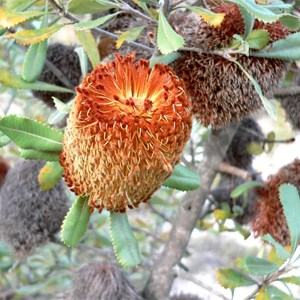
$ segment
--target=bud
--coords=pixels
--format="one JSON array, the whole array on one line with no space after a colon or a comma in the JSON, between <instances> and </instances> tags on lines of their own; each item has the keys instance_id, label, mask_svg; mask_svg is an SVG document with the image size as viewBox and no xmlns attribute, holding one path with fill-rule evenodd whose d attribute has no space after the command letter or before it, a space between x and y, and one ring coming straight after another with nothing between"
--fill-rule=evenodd
<instances>
[{"instance_id":1,"label":"bud","mask_svg":"<svg viewBox=\"0 0 300 300\"><path fill-rule=\"evenodd\" d=\"M17 162L13 168L8 172L1 190L0 199L0 237L16 251L17 256L21 257L32 253L35 248L52 240L54 236L60 229L64 217L68 210L68 200L62 180L56 184L54 188L50 190L42 191L38 179L39 170L43 167L44 162L31 160L22 160Z\"/></svg>"},{"instance_id":2,"label":"bud","mask_svg":"<svg viewBox=\"0 0 300 300\"><path fill-rule=\"evenodd\" d=\"M139 203L148 201L153 193L158 189L166 178L171 175L173 168L178 162L190 134L192 123L190 102L185 93L183 83L172 71L170 67L161 64L157 64L149 70L149 61L141 60L134 64L134 54L123 57L116 54L116 60L105 65L100 65L87 75L78 89L77 93L64 135L63 151L61 157L65 180L70 189L78 195L89 196L89 205L101 211L104 207L110 211L125 212L127 207L132 208L137 207Z\"/></svg>"}]
</instances>

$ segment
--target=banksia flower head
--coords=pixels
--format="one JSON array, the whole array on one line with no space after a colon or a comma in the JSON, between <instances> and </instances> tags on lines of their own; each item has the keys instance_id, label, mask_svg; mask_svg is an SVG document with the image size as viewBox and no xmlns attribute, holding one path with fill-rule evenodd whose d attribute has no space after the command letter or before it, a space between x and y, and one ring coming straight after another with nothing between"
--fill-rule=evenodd
<instances>
[{"instance_id":1,"label":"banksia flower head","mask_svg":"<svg viewBox=\"0 0 300 300\"><path fill-rule=\"evenodd\" d=\"M71 89L79 84L82 75L81 71L79 58L77 54L74 50L74 46L68 46L58 43L54 43L56 44L49 45L47 51L47 61L60 71L58 72L54 72L47 62L45 64L39 80L47 83ZM49 106L53 108L54 104L52 97L53 96L59 99L64 102L68 101L73 97L72 93L57 92L39 91L32 91L33 95L41 100Z\"/></svg>"},{"instance_id":2,"label":"banksia flower head","mask_svg":"<svg viewBox=\"0 0 300 300\"><path fill-rule=\"evenodd\" d=\"M205 126L211 125L216 128L232 122L236 122L260 108L262 104L260 99L255 90L253 85L237 64L218 55L209 53L209 50L217 49L228 46L234 34L243 34L244 28L244 24L242 16L236 4L222 4L214 8L213 11L219 13L226 13L220 27L214 27L201 20L199 26L194 26L194 29L189 31L186 39L189 46L203 49L207 53L186 52L175 62L174 67L175 72L183 79L186 84L188 92L191 96L193 107L193 111L197 119ZM276 59L271 59L251 57L237 54L235 58L244 68L249 73L255 78L261 87L264 95L271 98L273 95L273 91L279 83L286 68L286 62ZM265 24L256 20L254 25L254 29L266 29L270 35L270 43L282 38L286 37L289 33L288 29L278 22L270 24Z\"/></svg>"},{"instance_id":3,"label":"banksia flower head","mask_svg":"<svg viewBox=\"0 0 300 300\"><path fill-rule=\"evenodd\" d=\"M254 214L252 222L252 228L256 235L264 235L268 233L276 240L285 246L290 244L290 237L287 224L279 197L279 188L281 184L286 183L294 184L300 192L300 160L296 159L291 163L281 168L276 175L270 175L266 183L266 187L259 189L259 198L254 209Z\"/></svg>"},{"instance_id":4,"label":"banksia flower head","mask_svg":"<svg viewBox=\"0 0 300 300\"><path fill-rule=\"evenodd\" d=\"M78 195L89 196L89 205L101 211L104 207L108 210L118 212L125 212L127 207L132 208L137 207L141 201L146 202L172 172L174 166L178 162L191 130L191 109L189 100L186 95L183 82L172 71L170 67L161 64L157 64L149 70L149 61L141 60L134 64L134 53L123 57L116 54L114 61L105 65L100 65L87 75L81 85L77 89L77 93L64 135L64 144L61 158L66 184Z\"/></svg>"},{"instance_id":5,"label":"banksia flower head","mask_svg":"<svg viewBox=\"0 0 300 300\"><path fill-rule=\"evenodd\" d=\"M133 287L119 268L109 263L94 262L88 264L76 271L73 277L73 281L72 296L69 300L106 300L110 299L117 300L142 300Z\"/></svg>"},{"instance_id":6,"label":"banksia flower head","mask_svg":"<svg viewBox=\"0 0 300 300\"><path fill-rule=\"evenodd\" d=\"M23 160L16 163L14 167L8 172L1 190L0 197L0 238L9 244L16 252L17 256L21 257L32 253L35 248L52 240L55 234L60 230L64 217L68 210L68 200L63 181L59 181L51 190L42 191L38 179L39 170L43 167L44 162L31 160Z\"/></svg>"},{"instance_id":7,"label":"banksia flower head","mask_svg":"<svg viewBox=\"0 0 300 300\"><path fill-rule=\"evenodd\" d=\"M290 123L294 129L299 130L300 130L300 95L290 95L280 100L281 104L284 109L286 113L286 118Z\"/></svg>"}]
</instances>

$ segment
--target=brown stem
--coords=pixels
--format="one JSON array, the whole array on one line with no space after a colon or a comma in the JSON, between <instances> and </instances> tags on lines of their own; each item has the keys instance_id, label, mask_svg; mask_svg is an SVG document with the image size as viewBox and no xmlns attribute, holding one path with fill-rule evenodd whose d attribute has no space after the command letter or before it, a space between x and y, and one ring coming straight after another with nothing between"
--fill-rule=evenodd
<instances>
[{"instance_id":1,"label":"brown stem","mask_svg":"<svg viewBox=\"0 0 300 300\"><path fill-rule=\"evenodd\" d=\"M227 173L233 175L237 177L239 177L245 180L249 180L251 177L251 175L247 171L233 166L227 163L223 162L222 161L219 165L218 170L220 172Z\"/></svg>"},{"instance_id":2,"label":"brown stem","mask_svg":"<svg viewBox=\"0 0 300 300\"><path fill-rule=\"evenodd\" d=\"M290 86L292 87L283 88L279 88L275 90L274 94L275 98L276 96L279 97L287 96L292 95L296 95L300 94L300 86Z\"/></svg>"}]
</instances>

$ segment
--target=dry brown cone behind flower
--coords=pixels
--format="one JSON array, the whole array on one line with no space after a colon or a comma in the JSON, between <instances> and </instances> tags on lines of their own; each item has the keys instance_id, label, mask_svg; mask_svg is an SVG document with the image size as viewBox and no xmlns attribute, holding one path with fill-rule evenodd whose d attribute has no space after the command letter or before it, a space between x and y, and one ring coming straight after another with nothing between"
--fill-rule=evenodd
<instances>
[{"instance_id":1,"label":"dry brown cone behind flower","mask_svg":"<svg viewBox=\"0 0 300 300\"><path fill-rule=\"evenodd\" d=\"M207 53L189 52L184 52L181 58L176 61L174 65L175 72L185 81L188 91L192 98L193 111L197 119L205 126L212 125L214 129L232 122L236 122L249 115L261 107L262 103L253 85L237 64L219 55ZM244 29L243 20L240 12L235 4L224 4L214 8L213 11L226 14L220 27L214 27L201 20L199 26L194 29L189 31L186 39L189 46L199 48L207 51L220 48L228 45L234 34L243 34ZM273 90L279 85L288 64L282 60L250 57L243 55L236 56L238 62L255 78L261 87L264 95L270 98L273 96ZM256 21L254 25L254 29L264 29L268 31L270 35L270 43L282 38L286 37L289 33L288 29L278 22L270 24L266 24Z\"/></svg>"},{"instance_id":2,"label":"dry brown cone behind flower","mask_svg":"<svg viewBox=\"0 0 300 300\"><path fill-rule=\"evenodd\" d=\"M294 184L300 193L300 160L296 158L293 162L281 168L276 175L270 175L266 183L266 187L259 189L259 193L260 197L256 203L254 210L254 215L252 221L252 229L256 235L264 235L268 233L277 241L285 246L290 244L290 236L287 224L279 197L279 188L281 184L286 183Z\"/></svg>"},{"instance_id":3,"label":"dry brown cone behind flower","mask_svg":"<svg viewBox=\"0 0 300 300\"><path fill-rule=\"evenodd\" d=\"M192 125L191 104L185 92L183 81L174 75L170 67L158 63L150 70L148 61L140 60L134 64L134 53L123 57L116 54L114 61L105 65L100 65L87 75L78 89L77 93L64 135L64 144L61 159L61 163L64 169L64 176L68 186L78 195L89 196L89 205L101 211L104 207L109 211L125 212L127 207L132 208L137 207L141 201L146 202L172 172L174 166L179 160L184 147L189 137Z\"/></svg>"}]
</instances>

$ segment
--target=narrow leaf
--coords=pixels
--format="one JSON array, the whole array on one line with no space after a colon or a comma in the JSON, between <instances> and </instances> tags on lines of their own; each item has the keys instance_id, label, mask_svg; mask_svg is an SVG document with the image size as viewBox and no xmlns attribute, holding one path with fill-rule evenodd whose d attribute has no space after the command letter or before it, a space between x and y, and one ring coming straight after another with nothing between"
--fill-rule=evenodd
<instances>
[{"instance_id":1,"label":"narrow leaf","mask_svg":"<svg viewBox=\"0 0 300 300\"><path fill-rule=\"evenodd\" d=\"M52 26L35 30L25 30L19 31L15 33L11 33L6 35L7 38L14 39L19 43L22 45L30 45L34 44L39 43L50 37L64 26L64 24L54 24Z\"/></svg>"},{"instance_id":2,"label":"narrow leaf","mask_svg":"<svg viewBox=\"0 0 300 300\"><path fill-rule=\"evenodd\" d=\"M76 35L80 43L84 49L88 56L94 68L98 65L100 64L100 56L98 51L97 44L93 36L90 31L76 31Z\"/></svg>"},{"instance_id":3,"label":"narrow leaf","mask_svg":"<svg viewBox=\"0 0 300 300\"><path fill-rule=\"evenodd\" d=\"M22 157L26 159L40 160L51 161L59 161L60 159L60 158L56 152L42 151L35 150L31 149L22 149L20 155Z\"/></svg>"},{"instance_id":4,"label":"narrow leaf","mask_svg":"<svg viewBox=\"0 0 300 300\"><path fill-rule=\"evenodd\" d=\"M243 38L246 39L252 30L254 25L255 19L255 17L249 13L248 12L247 10L242 7L239 7L241 13L244 21L245 25L244 35Z\"/></svg>"},{"instance_id":5,"label":"narrow leaf","mask_svg":"<svg viewBox=\"0 0 300 300\"><path fill-rule=\"evenodd\" d=\"M135 41L139 36L146 26L147 25L142 25L144 26L141 26L129 29L129 30L120 34L116 44L116 48L119 49L125 41L129 40L131 41Z\"/></svg>"},{"instance_id":6,"label":"narrow leaf","mask_svg":"<svg viewBox=\"0 0 300 300\"><path fill-rule=\"evenodd\" d=\"M156 56L156 57L150 59L150 68L152 68L155 64L159 63L163 64L167 64L167 65L172 63L173 62L181 56L181 54L176 52L175 52L165 55Z\"/></svg>"},{"instance_id":7,"label":"narrow leaf","mask_svg":"<svg viewBox=\"0 0 300 300\"><path fill-rule=\"evenodd\" d=\"M294 185L290 184L282 184L279 189L280 200L283 207L284 214L289 228L290 234L291 239L292 253L294 253L300 241L300 201L299 194L297 189Z\"/></svg>"},{"instance_id":8,"label":"narrow leaf","mask_svg":"<svg viewBox=\"0 0 300 300\"><path fill-rule=\"evenodd\" d=\"M59 162L49 162L44 165L44 166L40 171L38 176L38 180L40 184L42 190L47 190L52 189L61 178L62 178L63 170Z\"/></svg>"},{"instance_id":9,"label":"narrow leaf","mask_svg":"<svg viewBox=\"0 0 300 300\"><path fill-rule=\"evenodd\" d=\"M251 56L260 57L272 58L288 60L300 60L300 32L298 32L288 36L287 38L279 40L266 47L259 51L253 51L251 52Z\"/></svg>"},{"instance_id":10,"label":"narrow leaf","mask_svg":"<svg viewBox=\"0 0 300 300\"><path fill-rule=\"evenodd\" d=\"M63 102L57 98L56 97L52 97L52 98L54 102L54 104L58 111L63 113L66 114L70 113L71 111L71 106Z\"/></svg>"},{"instance_id":11,"label":"narrow leaf","mask_svg":"<svg viewBox=\"0 0 300 300\"><path fill-rule=\"evenodd\" d=\"M281 281L287 283L294 284L300 286L300 277L298 276L288 276L290 277L285 277L278 279Z\"/></svg>"},{"instance_id":12,"label":"narrow leaf","mask_svg":"<svg viewBox=\"0 0 300 300\"><path fill-rule=\"evenodd\" d=\"M83 21L75 24L74 26L75 30L87 30L92 29L101 25L102 25L120 13L113 13L115 14L111 14L95 19L96 20L87 21Z\"/></svg>"},{"instance_id":13,"label":"narrow leaf","mask_svg":"<svg viewBox=\"0 0 300 300\"><path fill-rule=\"evenodd\" d=\"M10 115L0 119L0 130L12 140L20 147L24 149L32 149L40 151L47 151L60 152L62 149L62 141L63 135L58 131L54 129L49 126L27 118L14 115Z\"/></svg>"},{"instance_id":14,"label":"narrow leaf","mask_svg":"<svg viewBox=\"0 0 300 300\"><path fill-rule=\"evenodd\" d=\"M258 276L267 275L271 274L277 271L279 267L274 263L267 260L255 257L252 257L248 256L250 257L236 259L235 264L239 270Z\"/></svg>"},{"instance_id":15,"label":"narrow leaf","mask_svg":"<svg viewBox=\"0 0 300 300\"><path fill-rule=\"evenodd\" d=\"M136 266L141 263L141 259L139 251L138 244L133 234L130 226L128 220L126 213L116 213L112 212L110 215L110 230L114 251L117 259L123 267L127 268L131 268Z\"/></svg>"},{"instance_id":16,"label":"narrow leaf","mask_svg":"<svg viewBox=\"0 0 300 300\"><path fill-rule=\"evenodd\" d=\"M0 148L1 148L7 145L11 142L11 139L4 134L0 131Z\"/></svg>"},{"instance_id":17,"label":"narrow leaf","mask_svg":"<svg viewBox=\"0 0 300 300\"><path fill-rule=\"evenodd\" d=\"M186 8L196 13L200 16L201 16L204 21L210 25L214 26L215 27L219 27L221 24L226 14L224 13L215 13L201 7L199 7L187 5Z\"/></svg>"},{"instance_id":18,"label":"narrow leaf","mask_svg":"<svg viewBox=\"0 0 300 300\"><path fill-rule=\"evenodd\" d=\"M197 189L200 185L200 178L199 174L193 171L182 165L179 164L175 166L175 167L172 174L169 178L164 181L163 186L180 190L184 191Z\"/></svg>"},{"instance_id":19,"label":"narrow leaf","mask_svg":"<svg viewBox=\"0 0 300 300\"><path fill-rule=\"evenodd\" d=\"M2 69L0 73L0 83L1 83L6 86L16 89L27 89L45 91L61 92L70 93L75 93L72 90L54 85L43 82L38 81L30 83L24 80L19 76L17 76L9 72L8 70Z\"/></svg>"},{"instance_id":20,"label":"narrow leaf","mask_svg":"<svg viewBox=\"0 0 300 300\"><path fill-rule=\"evenodd\" d=\"M45 60L46 59L47 49L47 39L39 43L31 45L27 51L24 60L22 67L22 75L23 79L29 82L32 82L38 79L39 79L43 69Z\"/></svg>"},{"instance_id":21,"label":"narrow leaf","mask_svg":"<svg viewBox=\"0 0 300 300\"><path fill-rule=\"evenodd\" d=\"M7 28L9 28L28 20L37 17L44 15L44 12L36 11L26 11L22 12L12 11L7 10L2 7L0 7L0 27Z\"/></svg>"},{"instance_id":22,"label":"narrow leaf","mask_svg":"<svg viewBox=\"0 0 300 300\"><path fill-rule=\"evenodd\" d=\"M295 298L285 293L281 290L274 286L268 285L269 286L265 286L261 289L260 290L255 299L256 300L295 300Z\"/></svg>"},{"instance_id":23,"label":"narrow leaf","mask_svg":"<svg viewBox=\"0 0 300 300\"><path fill-rule=\"evenodd\" d=\"M88 203L88 197L78 197L73 204L65 218L63 222L61 236L62 234L62 240L67 246L76 247L78 244L82 236L83 236L87 229L91 213L90 214L90 209Z\"/></svg>"},{"instance_id":24,"label":"narrow leaf","mask_svg":"<svg viewBox=\"0 0 300 300\"><path fill-rule=\"evenodd\" d=\"M162 8L159 11L159 22L158 27L157 42L158 48L162 54L166 55L174 51L176 51L184 45L184 39L179 35L175 32L168 22L165 16L164 16Z\"/></svg>"},{"instance_id":25,"label":"narrow leaf","mask_svg":"<svg viewBox=\"0 0 300 300\"><path fill-rule=\"evenodd\" d=\"M283 246L279 243L269 234L268 234L264 236L263 239L268 242L274 246L277 254L280 258L284 260L289 259L291 255L290 254L289 252L285 250Z\"/></svg>"},{"instance_id":26,"label":"narrow leaf","mask_svg":"<svg viewBox=\"0 0 300 300\"><path fill-rule=\"evenodd\" d=\"M251 182L246 182L238 186L231 192L230 197L232 198L236 198L240 196L250 189L251 188L261 186L259 187L263 187L265 186L262 182L256 181L249 181Z\"/></svg>"},{"instance_id":27,"label":"narrow leaf","mask_svg":"<svg viewBox=\"0 0 300 300\"><path fill-rule=\"evenodd\" d=\"M75 14L81 14L96 13L118 7L117 3L106 1L106 3L104 4L94 0L72 0L68 2L67 10L72 13Z\"/></svg>"},{"instance_id":28,"label":"narrow leaf","mask_svg":"<svg viewBox=\"0 0 300 300\"><path fill-rule=\"evenodd\" d=\"M245 41L246 41L251 49L261 49L266 46L269 42L270 38L270 35L267 30L259 29L255 30L254 30L250 33Z\"/></svg>"},{"instance_id":29,"label":"narrow leaf","mask_svg":"<svg viewBox=\"0 0 300 300\"><path fill-rule=\"evenodd\" d=\"M224 288L228 288L232 289L243 286L251 286L257 284L256 281L247 275L243 273L233 269L229 268L224 268L222 269L217 269L216 274L217 279L220 285L224 287Z\"/></svg>"}]
</instances>

